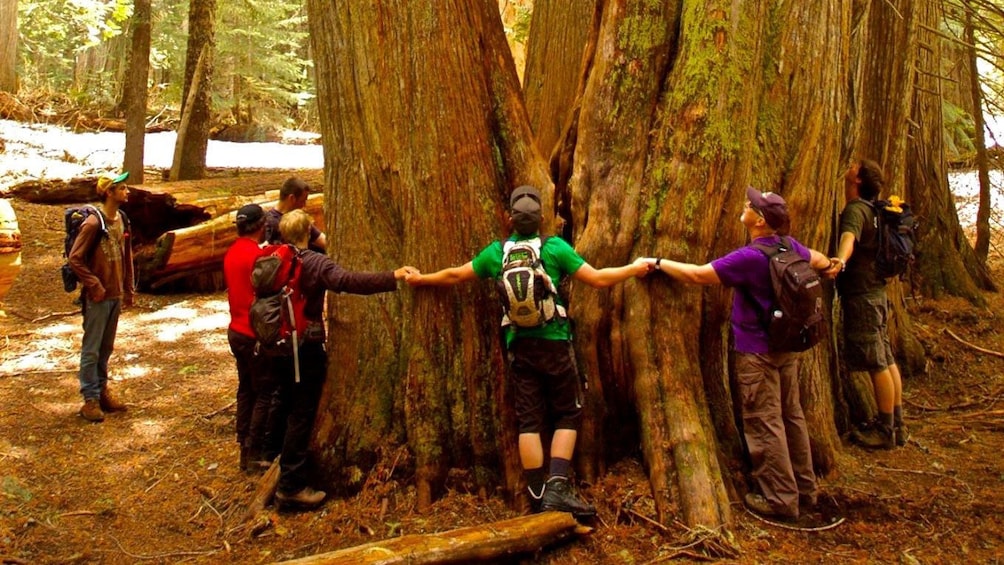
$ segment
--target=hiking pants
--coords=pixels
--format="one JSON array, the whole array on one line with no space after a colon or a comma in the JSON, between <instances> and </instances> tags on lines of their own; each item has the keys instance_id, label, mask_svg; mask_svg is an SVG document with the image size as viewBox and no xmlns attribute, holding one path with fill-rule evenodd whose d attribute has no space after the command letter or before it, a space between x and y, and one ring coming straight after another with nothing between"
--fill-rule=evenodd
<instances>
[{"instance_id":1,"label":"hiking pants","mask_svg":"<svg viewBox=\"0 0 1004 565\"><path fill-rule=\"evenodd\" d=\"M268 386L259 375L268 371L256 351L256 339L228 328L228 342L236 363L238 382L236 397L236 438L241 447L251 448L251 453L256 459L261 456L264 433L274 387Z\"/></svg>"},{"instance_id":2,"label":"hiking pants","mask_svg":"<svg viewBox=\"0 0 1004 565\"><path fill-rule=\"evenodd\" d=\"M292 357L278 358L273 365L279 374L280 381L279 390L280 402L286 410L286 424L280 460L280 475L278 490L285 494L295 494L308 485L309 472L308 446L318 406L322 386L326 376L327 358L323 343L306 343L299 346L301 379L299 383L295 383Z\"/></svg>"},{"instance_id":3,"label":"hiking pants","mask_svg":"<svg viewBox=\"0 0 1004 565\"><path fill-rule=\"evenodd\" d=\"M108 362L112 353L121 309L121 298L115 298L94 302L84 297L83 322L83 333L79 372L80 392L85 400L98 399L107 382L108 376Z\"/></svg>"},{"instance_id":4,"label":"hiking pants","mask_svg":"<svg viewBox=\"0 0 1004 565\"><path fill-rule=\"evenodd\" d=\"M763 354L737 353L736 367L742 406L743 429L752 465L752 476L762 494L777 513L797 518L799 493L814 499L816 491L816 481L812 464L808 432L799 398L797 353Z\"/></svg>"}]
</instances>

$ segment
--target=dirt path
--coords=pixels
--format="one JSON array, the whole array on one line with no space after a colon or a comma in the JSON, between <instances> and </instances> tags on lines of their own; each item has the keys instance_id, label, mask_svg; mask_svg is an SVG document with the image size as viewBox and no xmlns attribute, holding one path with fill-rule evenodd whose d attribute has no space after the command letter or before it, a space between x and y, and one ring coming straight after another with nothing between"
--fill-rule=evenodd
<instances>
[{"instance_id":1,"label":"dirt path","mask_svg":"<svg viewBox=\"0 0 1004 565\"><path fill-rule=\"evenodd\" d=\"M1 563L262 563L312 554L408 533L438 531L514 517L498 498L467 493L462 472L451 481L451 492L426 515L416 513L409 478L374 472L363 494L349 500L333 499L315 513L270 513L271 523L255 537L239 526L255 480L238 472L233 429L234 373L225 335L228 318L224 294L140 296L136 307L124 313L112 362L113 387L131 405L127 413L110 415L102 425L89 424L76 415L80 402L76 377L81 321L58 279L61 207L14 203L25 243L22 274L2 303L8 317L0 319L0 555ZM793 532L757 521L737 507L734 533L742 553L726 562L991 563L1004 561L1004 465L1004 359L968 348L942 331L948 328L964 340L990 350L1004 351L1001 296L989 296L993 307L983 311L956 300L924 301L912 310L930 359L929 374L906 382L907 404L914 439L903 449L871 455L845 444L838 471L823 481L824 503L847 519L841 526L819 533ZM648 563L675 555L686 556L691 533L679 526L664 530L650 523L651 501L640 464L628 460L585 493L599 505L600 519L592 536L521 561L527 563Z\"/></svg>"}]
</instances>

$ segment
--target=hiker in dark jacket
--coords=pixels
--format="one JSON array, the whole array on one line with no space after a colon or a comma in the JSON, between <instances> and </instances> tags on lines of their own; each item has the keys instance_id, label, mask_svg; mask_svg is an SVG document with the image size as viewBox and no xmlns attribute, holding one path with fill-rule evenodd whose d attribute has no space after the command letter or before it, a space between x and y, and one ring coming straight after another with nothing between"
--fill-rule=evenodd
<instances>
[{"instance_id":1,"label":"hiker in dark jacket","mask_svg":"<svg viewBox=\"0 0 1004 565\"><path fill-rule=\"evenodd\" d=\"M800 507L814 506L816 500L816 480L813 469L807 428L799 398L798 373L799 353L769 351L767 331L759 313L769 311L774 299L768 258L753 243L774 246L781 244L780 236L787 235L789 224L788 210L783 198L771 192L763 193L749 186L741 220L750 235L751 243L707 264L698 265L657 258L645 259L655 268L679 281L703 285L720 284L735 288L731 318L736 354L736 377L739 384L744 433L752 465L752 475L760 493L748 492L743 501L749 509L765 517L791 520L798 519ZM825 271L832 266L826 256L788 237L794 249L818 271Z\"/></svg>"},{"instance_id":2,"label":"hiker in dark jacket","mask_svg":"<svg viewBox=\"0 0 1004 565\"><path fill-rule=\"evenodd\" d=\"M415 270L411 267L401 267L394 271L378 272L351 272L338 265L325 255L308 249L311 219L303 210L293 210L283 215L279 227L283 240L299 248L302 264L301 289L306 298L305 312L308 328L299 346L300 382L295 382L293 360L289 357L279 357L272 361L272 368L279 382L281 412L286 414L286 428L280 460L281 471L276 498L280 504L311 508L319 506L326 496L325 492L316 490L307 485L307 448L327 367L323 318L325 292L330 291L366 295L397 290L397 282Z\"/></svg>"},{"instance_id":3,"label":"hiker in dark jacket","mask_svg":"<svg viewBox=\"0 0 1004 565\"><path fill-rule=\"evenodd\" d=\"M134 292L133 259L130 235L118 208L128 200L128 188L124 181L129 173L101 175L96 184L96 191L102 202L99 211L104 220L106 233L102 231L98 215L91 215L85 219L69 253L68 263L82 284L83 334L79 371L80 391L85 401L79 412L82 417L93 422L103 421L105 412L125 411L127 407L112 394L108 386L108 362L113 351L121 309L132 305Z\"/></svg>"},{"instance_id":4,"label":"hiker in dark jacket","mask_svg":"<svg viewBox=\"0 0 1004 565\"><path fill-rule=\"evenodd\" d=\"M875 419L851 433L851 439L863 447L875 449L889 449L906 444L909 435L903 423L901 375L892 352L888 331L888 303L885 291L886 281L877 275L875 264L878 247L878 232L872 202L879 196L884 183L882 170L876 161L865 159L852 162L844 175L846 206L840 216L840 236L836 255L832 260L836 265L833 272L838 273L837 288L844 320L844 358L850 371L867 371L871 376L878 413Z\"/></svg>"},{"instance_id":5,"label":"hiker in dark jacket","mask_svg":"<svg viewBox=\"0 0 1004 565\"><path fill-rule=\"evenodd\" d=\"M265 225L261 237L262 242L270 244L276 244L282 241L279 224L284 214L291 211L304 208L310 193L310 187L308 183L299 177L290 177L284 183L279 192L279 198L274 207L267 210L265 216ZM309 248L323 253L326 249L327 243L326 235L312 223L308 240Z\"/></svg>"}]
</instances>

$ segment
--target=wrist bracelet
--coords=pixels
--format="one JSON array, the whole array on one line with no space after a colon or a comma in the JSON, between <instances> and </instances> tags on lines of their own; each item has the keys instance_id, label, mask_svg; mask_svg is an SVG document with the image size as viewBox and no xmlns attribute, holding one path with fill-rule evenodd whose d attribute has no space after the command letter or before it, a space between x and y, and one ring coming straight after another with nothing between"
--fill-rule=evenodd
<instances>
[{"instance_id":1,"label":"wrist bracelet","mask_svg":"<svg viewBox=\"0 0 1004 565\"><path fill-rule=\"evenodd\" d=\"M657 270L661 270L660 264L662 259L660 256L659 258L657 258L654 265Z\"/></svg>"}]
</instances>

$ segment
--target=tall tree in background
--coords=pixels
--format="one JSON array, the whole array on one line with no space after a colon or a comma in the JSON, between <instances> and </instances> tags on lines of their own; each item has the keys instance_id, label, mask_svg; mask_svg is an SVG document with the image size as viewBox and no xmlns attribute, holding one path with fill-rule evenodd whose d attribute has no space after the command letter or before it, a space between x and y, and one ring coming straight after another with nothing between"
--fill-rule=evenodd
<instances>
[{"instance_id":1,"label":"tall tree in background","mask_svg":"<svg viewBox=\"0 0 1004 565\"><path fill-rule=\"evenodd\" d=\"M17 0L0 0L0 91L16 93L17 87L17 80L16 67L17 59L18 27Z\"/></svg>"},{"instance_id":2,"label":"tall tree in background","mask_svg":"<svg viewBox=\"0 0 1004 565\"><path fill-rule=\"evenodd\" d=\"M484 245L505 235L506 198L513 187L530 183L551 192L543 161L535 151L515 69L494 0L423 3L400 0L379 3L309 0L307 4L316 72L325 165L326 226L335 260L351 269L385 269L407 262L427 271L466 262ZM427 289L364 298L336 297L329 306L329 379L323 392L315 436L315 450L332 483L356 488L383 456L392 467L395 447L406 443L412 454L420 507L425 507L442 491L449 468L467 468L478 485L489 490L501 484L510 496L517 491L520 478L514 419L506 385L506 364L498 327L501 316L494 290L488 283L440 291Z\"/></svg>"},{"instance_id":3,"label":"tall tree in background","mask_svg":"<svg viewBox=\"0 0 1004 565\"><path fill-rule=\"evenodd\" d=\"M148 94L149 62L151 39L151 0L134 0L131 46L125 79L123 101L126 117L125 146L123 169L130 173L130 182L140 184L144 183L144 156L146 115Z\"/></svg>"},{"instance_id":4,"label":"tall tree in background","mask_svg":"<svg viewBox=\"0 0 1004 565\"><path fill-rule=\"evenodd\" d=\"M172 170L172 180L198 179L204 177L211 115L211 92L210 88L213 69L216 11L216 0L191 0L189 7L188 36L185 72L185 84L182 95L182 126L179 130L178 145Z\"/></svg>"},{"instance_id":5,"label":"tall tree in background","mask_svg":"<svg viewBox=\"0 0 1004 565\"><path fill-rule=\"evenodd\" d=\"M979 183L979 203L976 221L976 237L974 245L975 254L980 263L985 265L989 254L991 201L989 170L989 161L985 137L985 126L983 114L983 98L977 64L978 59L973 19L974 7L967 3L964 19L964 40L967 45L966 58L969 64L968 81L971 103L973 108L974 136L973 142L976 152L976 161Z\"/></svg>"}]
</instances>

